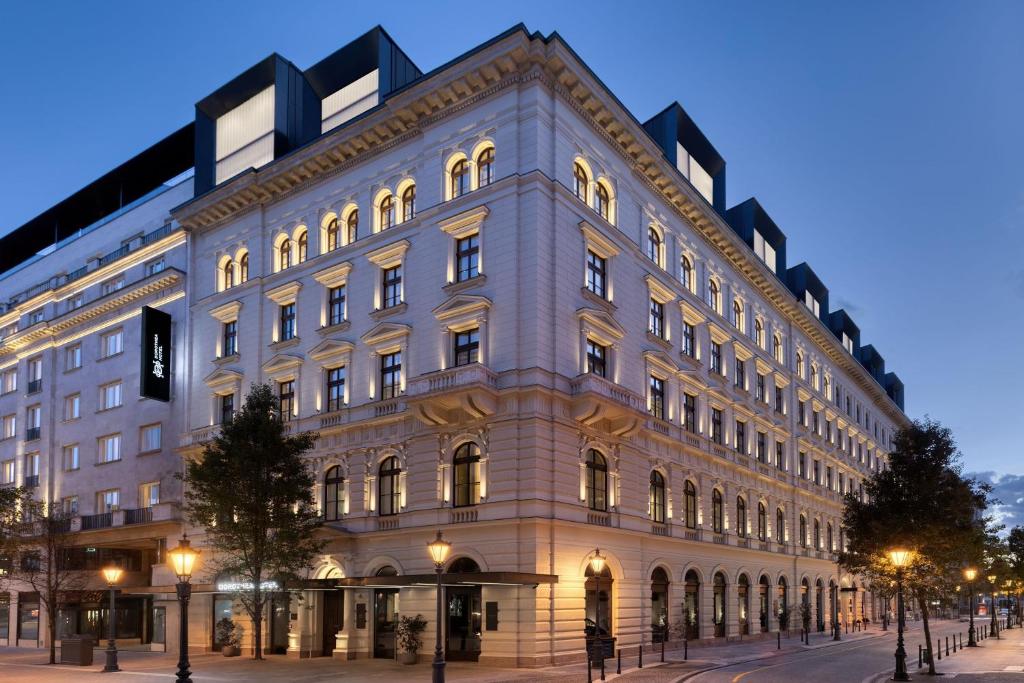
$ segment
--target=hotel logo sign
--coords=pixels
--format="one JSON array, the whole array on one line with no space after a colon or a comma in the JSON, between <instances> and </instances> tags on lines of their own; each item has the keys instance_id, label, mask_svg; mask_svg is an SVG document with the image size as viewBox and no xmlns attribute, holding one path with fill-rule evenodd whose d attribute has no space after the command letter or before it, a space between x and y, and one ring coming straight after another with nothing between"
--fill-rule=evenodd
<instances>
[{"instance_id":1,"label":"hotel logo sign","mask_svg":"<svg viewBox=\"0 0 1024 683\"><path fill-rule=\"evenodd\" d=\"M166 402L170 401L170 370L171 332L171 317L168 313L148 307L143 307L141 316L142 326L142 334L140 396Z\"/></svg>"}]
</instances>

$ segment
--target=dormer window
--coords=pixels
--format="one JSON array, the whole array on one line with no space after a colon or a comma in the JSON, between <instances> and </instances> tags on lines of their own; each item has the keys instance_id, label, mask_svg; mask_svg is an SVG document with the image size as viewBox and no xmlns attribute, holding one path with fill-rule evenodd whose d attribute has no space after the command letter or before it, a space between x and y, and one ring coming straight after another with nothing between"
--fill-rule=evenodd
<instances>
[{"instance_id":1,"label":"dormer window","mask_svg":"<svg viewBox=\"0 0 1024 683\"><path fill-rule=\"evenodd\" d=\"M776 254L775 250L763 237L756 229L754 232L754 249L755 253L769 268L772 272L776 272Z\"/></svg>"},{"instance_id":2,"label":"dormer window","mask_svg":"<svg viewBox=\"0 0 1024 683\"><path fill-rule=\"evenodd\" d=\"M812 295L809 291L805 291L804 302L808 309L811 310L816 317L820 317L820 305L818 301Z\"/></svg>"}]
</instances>

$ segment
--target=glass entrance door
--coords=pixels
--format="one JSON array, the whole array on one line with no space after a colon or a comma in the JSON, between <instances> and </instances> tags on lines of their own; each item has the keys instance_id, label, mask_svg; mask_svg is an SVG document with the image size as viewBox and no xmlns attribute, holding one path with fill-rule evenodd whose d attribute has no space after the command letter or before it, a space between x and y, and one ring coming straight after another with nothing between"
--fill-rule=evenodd
<instances>
[{"instance_id":1,"label":"glass entrance door","mask_svg":"<svg viewBox=\"0 0 1024 683\"><path fill-rule=\"evenodd\" d=\"M288 647L289 615L289 594L284 593L273 596L270 603L271 629L270 653L275 654L286 654Z\"/></svg>"},{"instance_id":2,"label":"glass entrance door","mask_svg":"<svg viewBox=\"0 0 1024 683\"><path fill-rule=\"evenodd\" d=\"M477 661L480 653L481 621L481 588L476 586L446 588L447 620L447 632L446 655L447 659L465 661Z\"/></svg>"},{"instance_id":3,"label":"glass entrance door","mask_svg":"<svg viewBox=\"0 0 1024 683\"><path fill-rule=\"evenodd\" d=\"M398 619L398 589L375 589L374 594L374 658L394 658L396 650L395 629Z\"/></svg>"}]
</instances>

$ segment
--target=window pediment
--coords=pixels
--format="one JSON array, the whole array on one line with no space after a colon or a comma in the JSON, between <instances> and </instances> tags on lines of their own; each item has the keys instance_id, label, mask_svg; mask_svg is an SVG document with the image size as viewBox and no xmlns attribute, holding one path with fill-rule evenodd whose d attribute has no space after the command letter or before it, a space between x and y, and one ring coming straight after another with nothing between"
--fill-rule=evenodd
<instances>
[{"instance_id":1,"label":"window pediment","mask_svg":"<svg viewBox=\"0 0 1024 683\"><path fill-rule=\"evenodd\" d=\"M579 223L579 227L589 247L602 258L608 259L618 254L619 250L612 241L600 233L600 231L591 224L584 220Z\"/></svg>"},{"instance_id":2,"label":"window pediment","mask_svg":"<svg viewBox=\"0 0 1024 683\"><path fill-rule=\"evenodd\" d=\"M279 305L283 305L295 301L298 293L302 287L302 283L296 280L284 284L267 291L265 294L268 298Z\"/></svg>"},{"instance_id":3,"label":"window pediment","mask_svg":"<svg viewBox=\"0 0 1024 683\"><path fill-rule=\"evenodd\" d=\"M375 347L399 340L408 336L411 331L411 327L403 324L383 322L377 325L361 337L362 341L371 347Z\"/></svg>"},{"instance_id":4,"label":"window pediment","mask_svg":"<svg viewBox=\"0 0 1024 683\"><path fill-rule=\"evenodd\" d=\"M745 347L737 342L734 342L733 345L734 351L736 358L745 362L750 360L753 356L752 352L751 352Z\"/></svg>"},{"instance_id":5,"label":"window pediment","mask_svg":"<svg viewBox=\"0 0 1024 683\"><path fill-rule=\"evenodd\" d=\"M474 321L481 321L485 319L492 303L490 299L476 295L458 294L451 297L431 311L437 320L448 325Z\"/></svg>"},{"instance_id":6,"label":"window pediment","mask_svg":"<svg viewBox=\"0 0 1024 683\"><path fill-rule=\"evenodd\" d=\"M206 385L215 393L229 393L239 386L243 378L243 373L234 370L223 368L218 368L206 376L203 380Z\"/></svg>"},{"instance_id":7,"label":"window pediment","mask_svg":"<svg viewBox=\"0 0 1024 683\"><path fill-rule=\"evenodd\" d=\"M679 371L679 367L674 362L669 355L661 351L653 350L648 350L643 353L644 359L648 366L659 370L667 376L675 375Z\"/></svg>"},{"instance_id":8,"label":"window pediment","mask_svg":"<svg viewBox=\"0 0 1024 683\"><path fill-rule=\"evenodd\" d=\"M621 339L626 335L626 331L607 312L596 309L584 308L576 310L576 314L580 321L584 333L594 333L604 339L598 339L609 345L613 344Z\"/></svg>"},{"instance_id":9,"label":"window pediment","mask_svg":"<svg viewBox=\"0 0 1024 683\"><path fill-rule=\"evenodd\" d=\"M763 375L770 375L774 370L774 366L762 359L763 358L757 357L755 361L757 372Z\"/></svg>"},{"instance_id":10,"label":"window pediment","mask_svg":"<svg viewBox=\"0 0 1024 683\"><path fill-rule=\"evenodd\" d=\"M331 288L345 284L352 267L350 262L346 261L331 266L315 273L313 276L315 280L326 287Z\"/></svg>"},{"instance_id":11,"label":"window pediment","mask_svg":"<svg viewBox=\"0 0 1024 683\"><path fill-rule=\"evenodd\" d=\"M484 220L489 214L489 209L485 204L462 212L450 218L443 220L438 223L438 227L444 232L457 239L464 237L480 230Z\"/></svg>"},{"instance_id":12,"label":"window pediment","mask_svg":"<svg viewBox=\"0 0 1024 683\"><path fill-rule=\"evenodd\" d=\"M695 326L705 322L706 318L703 313L701 313L699 309L688 302L684 299L680 299L680 308L684 321L691 325Z\"/></svg>"},{"instance_id":13,"label":"window pediment","mask_svg":"<svg viewBox=\"0 0 1024 683\"><path fill-rule=\"evenodd\" d=\"M296 370L302 363L304 359L299 356L288 354L277 354L263 364L262 369L268 376L275 380L285 379L288 376L294 376Z\"/></svg>"},{"instance_id":14,"label":"window pediment","mask_svg":"<svg viewBox=\"0 0 1024 683\"><path fill-rule=\"evenodd\" d=\"M663 304L668 304L676 298L674 293L670 288L659 281L653 275L647 274L645 278L651 297Z\"/></svg>"},{"instance_id":15,"label":"window pediment","mask_svg":"<svg viewBox=\"0 0 1024 683\"><path fill-rule=\"evenodd\" d=\"M347 365L352 352L355 346L350 342L342 340L326 339L309 351L309 357L323 367L342 365Z\"/></svg>"},{"instance_id":16,"label":"window pediment","mask_svg":"<svg viewBox=\"0 0 1024 683\"><path fill-rule=\"evenodd\" d=\"M713 341L719 344L725 344L729 342L732 337L730 333L716 324L710 321L707 323L710 336Z\"/></svg>"},{"instance_id":17,"label":"window pediment","mask_svg":"<svg viewBox=\"0 0 1024 683\"><path fill-rule=\"evenodd\" d=\"M387 245L367 254L366 257L370 262L381 268L389 268L399 265L410 245L408 240L403 239L391 244Z\"/></svg>"},{"instance_id":18,"label":"window pediment","mask_svg":"<svg viewBox=\"0 0 1024 683\"><path fill-rule=\"evenodd\" d=\"M226 323L237 319L243 303L239 300L234 300L210 310L209 312L212 317L221 322Z\"/></svg>"}]
</instances>

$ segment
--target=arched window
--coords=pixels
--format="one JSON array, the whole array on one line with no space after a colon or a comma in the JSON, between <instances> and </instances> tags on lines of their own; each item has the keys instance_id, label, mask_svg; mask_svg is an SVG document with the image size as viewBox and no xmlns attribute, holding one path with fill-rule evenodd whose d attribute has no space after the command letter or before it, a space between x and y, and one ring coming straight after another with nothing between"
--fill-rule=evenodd
<instances>
[{"instance_id":1,"label":"arched window","mask_svg":"<svg viewBox=\"0 0 1024 683\"><path fill-rule=\"evenodd\" d=\"M802 353L797 352L796 357L796 369L797 375L801 378L803 378L804 372L804 362Z\"/></svg>"},{"instance_id":2,"label":"arched window","mask_svg":"<svg viewBox=\"0 0 1024 683\"><path fill-rule=\"evenodd\" d=\"M471 558L467 557L461 557L452 561L447 570L446 573L452 574L469 573L476 573L480 572L480 568L477 562Z\"/></svg>"},{"instance_id":3,"label":"arched window","mask_svg":"<svg viewBox=\"0 0 1024 683\"><path fill-rule=\"evenodd\" d=\"M610 196L606 187L601 182L597 182L595 192L595 209L599 215L607 221L610 216Z\"/></svg>"},{"instance_id":4,"label":"arched window","mask_svg":"<svg viewBox=\"0 0 1024 683\"><path fill-rule=\"evenodd\" d=\"M402 220L405 221L411 220L415 217L416 207L416 189L415 185L411 185L402 192Z\"/></svg>"},{"instance_id":5,"label":"arched window","mask_svg":"<svg viewBox=\"0 0 1024 683\"><path fill-rule=\"evenodd\" d=\"M586 456L586 494L590 510L607 511L608 473L607 462L604 456L593 449L589 449Z\"/></svg>"},{"instance_id":6,"label":"arched window","mask_svg":"<svg viewBox=\"0 0 1024 683\"><path fill-rule=\"evenodd\" d=\"M297 241L298 252L297 257L297 263L302 263L307 260L308 252L308 231L304 230L299 235Z\"/></svg>"},{"instance_id":7,"label":"arched window","mask_svg":"<svg viewBox=\"0 0 1024 683\"><path fill-rule=\"evenodd\" d=\"M759 599L759 614L760 628L761 632L768 632L769 628L768 618L769 620L770 598L769 592L770 586L770 581L766 575L761 575L758 583Z\"/></svg>"},{"instance_id":8,"label":"arched window","mask_svg":"<svg viewBox=\"0 0 1024 683\"><path fill-rule=\"evenodd\" d=\"M479 447L474 443L468 442L461 445L456 449L453 460L453 503L455 507L475 505L480 502L480 483L479 470L480 454Z\"/></svg>"},{"instance_id":9,"label":"arched window","mask_svg":"<svg viewBox=\"0 0 1024 683\"><path fill-rule=\"evenodd\" d=\"M397 456L388 456L380 466L378 473L378 485L379 515L386 516L397 514L400 509L400 481L401 469Z\"/></svg>"},{"instance_id":10,"label":"arched window","mask_svg":"<svg viewBox=\"0 0 1024 683\"><path fill-rule=\"evenodd\" d=\"M291 266L292 252L290 238L289 240L286 236L282 241L278 249L278 270L284 270Z\"/></svg>"},{"instance_id":11,"label":"arched window","mask_svg":"<svg viewBox=\"0 0 1024 683\"><path fill-rule=\"evenodd\" d=\"M477 188L483 188L490 184L493 180L493 167L495 156L494 147L489 147L481 152L478 156L476 161L477 171Z\"/></svg>"},{"instance_id":12,"label":"arched window","mask_svg":"<svg viewBox=\"0 0 1024 683\"><path fill-rule=\"evenodd\" d=\"M810 368L810 381L813 388L818 389L818 369L816 365L812 364Z\"/></svg>"},{"instance_id":13,"label":"arched window","mask_svg":"<svg viewBox=\"0 0 1024 683\"><path fill-rule=\"evenodd\" d=\"M802 547L807 547L807 525L806 516L801 513L799 520L799 533L800 543Z\"/></svg>"},{"instance_id":14,"label":"arched window","mask_svg":"<svg viewBox=\"0 0 1024 683\"><path fill-rule=\"evenodd\" d=\"M700 578L694 570L689 570L684 577L684 603L683 607L685 631L685 638L692 640L699 638Z\"/></svg>"},{"instance_id":15,"label":"arched window","mask_svg":"<svg viewBox=\"0 0 1024 683\"><path fill-rule=\"evenodd\" d=\"M668 618L669 608L669 575L662 567L656 567L651 574L651 615L652 637L653 642L659 643L667 635L669 624Z\"/></svg>"},{"instance_id":16,"label":"arched window","mask_svg":"<svg viewBox=\"0 0 1024 683\"><path fill-rule=\"evenodd\" d=\"M725 637L726 602L725 600L726 594L726 581L725 577L721 572L717 572L713 578L713 609L712 616L714 627L714 633L715 637Z\"/></svg>"},{"instance_id":17,"label":"arched window","mask_svg":"<svg viewBox=\"0 0 1024 683\"><path fill-rule=\"evenodd\" d=\"M765 348L764 331L763 324L760 319L755 319L754 328L754 337L755 343L758 347L763 349Z\"/></svg>"},{"instance_id":18,"label":"arched window","mask_svg":"<svg viewBox=\"0 0 1024 683\"><path fill-rule=\"evenodd\" d=\"M762 542L767 542L767 532L766 509L763 502L758 502L757 527L757 533L758 539Z\"/></svg>"},{"instance_id":19,"label":"arched window","mask_svg":"<svg viewBox=\"0 0 1024 683\"><path fill-rule=\"evenodd\" d=\"M690 481L686 481L684 489L684 498L685 526L691 529L695 529L697 525L697 495L695 485Z\"/></svg>"},{"instance_id":20,"label":"arched window","mask_svg":"<svg viewBox=\"0 0 1024 683\"><path fill-rule=\"evenodd\" d=\"M830 399L830 380L828 376L823 377L823 393L826 399Z\"/></svg>"},{"instance_id":21,"label":"arched window","mask_svg":"<svg viewBox=\"0 0 1024 683\"><path fill-rule=\"evenodd\" d=\"M680 271L680 275L682 283L687 290L692 291L693 285L693 267L689 258L685 255L681 256Z\"/></svg>"},{"instance_id":22,"label":"arched window","mask_svg":"<svg viewBox=\"0 0 1024 683\"><path fill-rule=\"evenodd\" d=\"M714 533L720 534L724 532L724 515L722 495L718 488L712 490L712 526Z\"/></svg>"},{"instance_id":23,"label":"arched window","mask_svg":"<svg viewBox=\"0 0 1024 683\"><path fill-rule=\"evenodd\" d=\"M783 353L782 342L781 337L776 333L773 337L773 356L777 362L782 363L783 361Z\"/></svg>"},{"instance_id":24,"label":"arched window","mask_svg":"<svg viewBox=\"0 0 1024 683\"><path fill-rule=\"evenodd\" d=\"M469 190L469 165L465 159L461 159L452 166L450 173L450 195L452 199L462 196Z\"/></svg>"},{"instance_id":25,"label":"arched window","mask_svg":"<svg viewBox=\"0 0 1024 683\"><path fill-rule=\"evenodd\" d=\"M738 612L740 635L749 635L749 611L750 589L750 582L747 574L740 574L738 581Z\"/></svg>"},{"instance_id":26,"label":"arched window","mask_svg":"<svg viewBox=\"0 0 1024 683\"><path fill-rule=\"evenodd\" d=\"M588 191L589 179L585 170L578 162L574 164L574 193L577 198L585 203L588 203Z\"/></svg>"},{"instance_id":27,"label":"arched window","mask_svg":"<svg viewBox=\"0 0 1024 683\"><path fill-rule=\"evenodd\" d=\"M234 283L234 263L229 259L224 263L222 275L222 291L232 287Z\"/></svg>"},{"instance_id":28,"label":"arched window","mask_svg":"<svg viewBox=\"0 0 1024 683\"><path fill-rule=\"evenodd\" d=\"M239 284L247 282L249 274L249 257L247 251L239 258L238 280Z\"/></svg>"},{"instance_id":29,"label":"arched window","mask_svg":"<svg viewBox=\"0 0 1024 683\"><path fill-rule=\"evenodd\" d=\"M359 218L359 211L357 208L351 210L346 220L346 243L350 244L356 241Z\"/></svg>"},{"instance_id":30,"label":"arched window","mask_svg":"<svg viewBox=\"0 0 1024 683\"><path fill-rule=\"evenodd\" d=\"M664 476L655 469L650 476L649 499L650 514L652 521L659 523L664 523L666 519L666 499L665 494L666 490Z\"/></svg>"},{"instance_id":31,"label":"arched window","mask_svg":"<svg viewBox=\"0 0 1024 683\"><path fill-rule=\"evenodd\" d=\"M776 518L775 541L780 544L785 544L785 515L782 508L777 508Z\"/></svg>"},{"instance_id":32,"label":"arched window","mask_svg":"<svg viewBox=\"0 0 1024 683\"><path fill-rule=\"evenodd\" d=\"M743 319L743 306L741 300L735 299L733 305L733 324L736 329L742 332L744 330Z\"/></svg>"},{"instance_id":33,"label":"arched window","mask_svg":"<svg viewBox=\"0 0 1024 683\"><path fill-rule=\"evenodd\" d=\"M717 313L720 313L720 290L717 282L713 279L709 279L707 295L707 302L708 306Z\"/></svg>"},{"instance_id":34,"label":"arched window","mask_svg":"<svg viewBox=\"0 0 1024 683\"><path fill-rule=\"evenodd\" d=\"M745 538L747 533L747 508L745 499L741 496L738 496L736 503L736 532L738 537Z\"/></svg>"},{"instance_id":35,"label":"arched window","mask_svg":"<svg viewBox=\"0 0 1024 683\"><path fill-rule=\"evenodd\" d=\"M384 230L392 227L395 223L395 209L393 196L389 194L382 198L378 206L378 218L379 230Z\"/></svg>"},{"instance_id":36,"label":"arched window","mask_svg":"<svg viewBox=\"0 0 1024 683\"><path fill-rule=\"evenodd\" d=\"M820 522L815 518L813 525L813 536L814 546L816 550L821 550L821 545Z\"/></svg>"},{"instance_id":37,"label":"arched window","mask_svg":"<svg viewBox=\"0 0 1024 683\"><path fill-rule=\"evenodd\" d=\"M340 234L340 230L337 217L333 217L327 225L326 228L327 251L332 251L341 246L339 240Z\"/></svg>"},{"instance_id":38,"label":"arched window","mask_svg":"<svg viewBox=\"0 0 1024 683\"><path fill-rule=\"evenodd\" d=\"M646 250L648 258L657 264L661 264L662 241L661 236L657 229L652 226L648 228L647 243L647 248Z\"/></svg>"},{"instance_id":39,"label":"arched window","mask_svg":"<svg viewBox=\"0 0 1024 683\"><path fill-rule=\"evenodd\" d=\"M328 521L335 521L342 518L344 511L344 480L340 466L334 466L327 470L324 480L324 519Z\"/></svg>"},{"instance_id":40,"label":"arched window","mask_svg":"<svg viewBox=\"0 0 1024 683\"><path fill-rule=\"evenodd\" d=\"M829 522L826 526L826 547L830 553L835 551L833 531L833 525Z\"/></svg>"}]
</instances>

